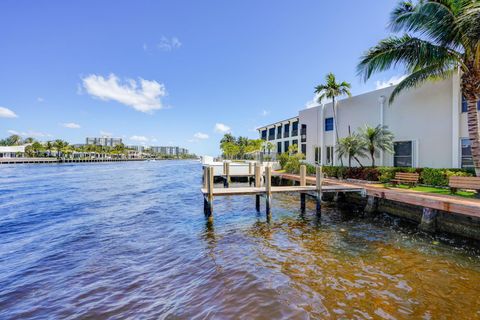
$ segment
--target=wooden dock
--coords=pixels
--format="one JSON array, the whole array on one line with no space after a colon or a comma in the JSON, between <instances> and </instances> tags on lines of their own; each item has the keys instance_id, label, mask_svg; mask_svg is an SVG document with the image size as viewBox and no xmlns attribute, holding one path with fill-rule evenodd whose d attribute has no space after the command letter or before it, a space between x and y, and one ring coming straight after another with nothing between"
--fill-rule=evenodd
<instances>
[{"instance_id":1,"label":"wooden dock","mask_svg":"<svg viewBox=\"0 0 480 320\"><path fill-rule=\"evenodd\" d=\"M300 167L300 186L272 186L272 171L271 167L265 167L264 186L262 186L262 182L261 167L256 164L253 170L249 170L249 174L254 171L254 177L255 187L245 187L229 188L229 176L228 164L224 166L224 173L226 173L227 180L224 184L224 188L214 188L214 176L213 167L204 167L204 185L201 191L204 197L204 212L209 220L213 220L213 203L214 197L227 196L242 196L255 195L256 210L260 212L260 196L265 197L266 203L266 210L267 220L269 220L271 215L271 203L273 194L286 193L296 193L300 194L300 199L301 211L305 212L307 195L313 197L316 202L316 214L321 216L321 201L322 193L327 192L332 192L336 193L343 192L355 192L365 194L364 188L353 186L322 186L322 174L321 167L317 166L314 186L307 186L306 165Z\"/></svg>"},{"instance_id":2,"label":"wooden dock","mask_svg":"<svg viewBox=\"0 0 480 320\"><path fill-rule=\"evenodd\" d=\"M480 200L450 195L443 195L428 193L405 189L393 188L388 188L376 185L341 181L334 179L324 179L324 182L329 185L337 185L364 188L365 191L371 202L375 202L379 199L384 199L435 210L438 210L450 213L480 218ZM281 178L300 182L301 176L292 174L278 174ZM315 184L315 177L307 177L307 184Z\"/></svg>"}]
</instances>

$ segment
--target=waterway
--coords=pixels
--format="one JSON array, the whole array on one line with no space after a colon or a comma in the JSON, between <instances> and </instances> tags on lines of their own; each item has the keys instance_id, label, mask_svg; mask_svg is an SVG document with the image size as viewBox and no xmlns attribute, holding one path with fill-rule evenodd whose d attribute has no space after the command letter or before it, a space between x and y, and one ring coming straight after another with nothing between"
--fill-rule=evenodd
<instances>
[{"instance_id":1,"label":"waterway","mask_svg":"<svg viewBox=\"0 0 480 320\"><path fill-rule=\"evenodd\" d=\"M0 167L0 319L402 319L480 319L480 250L468 241L442 235L432 236L420 233L404 221L385 216L374 219L363 219L358 208L324 203L321 219L316 217L313 202L307 204L307 214L300 214L298 196L274 196L271 222L266 222L264 212L256 213L253 196L216 199L213 225L207 223L203 214L203 203L199 188L201 184L201 164L193 161L158 161L78 164L9 165Z\"/></svg>"}]
</instances>

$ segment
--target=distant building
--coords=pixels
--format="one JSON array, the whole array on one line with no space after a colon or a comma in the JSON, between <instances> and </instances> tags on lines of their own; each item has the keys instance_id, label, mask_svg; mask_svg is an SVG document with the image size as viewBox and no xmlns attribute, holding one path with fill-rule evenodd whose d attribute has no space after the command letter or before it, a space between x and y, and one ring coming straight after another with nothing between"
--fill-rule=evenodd
<instances>
[{"instance_id":1,"label":"distant building","mask_svg":"<svg viewBox=\"0 0 480 320\"><path fill-rule=\"evenodd\" d=\"M96 145L101 146L114 147L117 145L122 144L122 139L120 138L113 138L105 137L97 138L87 137L86 140L86 145Z\"/></svg>"},{"instance_id":2,"label":"distant building","mask_svg":"<svg viewBox=\"0 0 480 320\"><path fill-rule=\"evenodd\" d=\"M0 158L7 158L24 157L25 155L25 149L26 145L21 145L23 146L0 146Z\"/></svg>"},{"instance_id":3,"label":"distant building","mask_svg":"<svg viewBox=\"0 0 480 320\"><path fill-rule=\"evenodd\" d=\"M147 148L145 146L139 145L130 145L125 147L128 149L135 150L135 151L140 152L145 152L143 151Z\"/></svg>"},{"instance_id":4,"label":"distant building","mask_svg":"<svg viewBox=\"0 0 480 320\"><path fill-rule=\"evenodd\" d=\"M149 148L152 152L157 153L163 155L177 156L184 155L188 154L188 149L175 146L153 146Z\"/></svg>"}]
</instances>

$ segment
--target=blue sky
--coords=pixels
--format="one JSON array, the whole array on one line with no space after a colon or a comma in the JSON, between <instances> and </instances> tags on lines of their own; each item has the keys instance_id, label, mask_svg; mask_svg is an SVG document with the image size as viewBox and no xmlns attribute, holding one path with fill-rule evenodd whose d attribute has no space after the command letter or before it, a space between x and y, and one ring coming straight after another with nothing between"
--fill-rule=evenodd
<instances>
[{"instance_id":1,"label":"blue sky","mask_svg":"<svg viewBox=\"0 0 480 320\"><path fill-rule=\"evenodd\" d=\"M41 1L3 0L0 4L0 138L16 132L43 140L61 138L73 143L83 143L86 136L110 135L123 138L126 144L177 145L186 147L198 154L217 154L219 140L224 132L229 130L235 135L257 137L255 127L296 115L313 97L313 87L322 81L328 72L333 71L340 80L351 82L354 95L375 89L378 84L401 75L403 70L394 70L377 76L365 84L356 75L355 68L361 53L389 34L387 27L389 14L396 0L304 1L260 1L256 0L228 1L175 0L169 1Z\"/></svg>"}]
</instances>

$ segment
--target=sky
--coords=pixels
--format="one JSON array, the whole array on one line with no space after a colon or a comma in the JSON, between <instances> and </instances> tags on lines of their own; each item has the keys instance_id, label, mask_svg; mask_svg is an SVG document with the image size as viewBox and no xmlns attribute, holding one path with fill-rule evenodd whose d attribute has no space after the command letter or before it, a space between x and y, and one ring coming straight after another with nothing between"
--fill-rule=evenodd
<instances>
[{"instance_id":1,"label":"sky","mask_svg":"<svg viewBox=\"0 0 480 320\"><path fill-rule=\"evenodd\" d=\"M199 155L215 155L219 153L219 141L225 132L257 139L256 127L297 115L298 111L312 104L314 87L323 81L327 72L333 72L339 80L351 82L353 94L367 92L399 79L403 70L393 70L377 75L365 83L356 73L356 66L362 53L388 35L388 17L397 0L292 1L280 0L179 0L159 1L135 0L87 1L2 0L0 7L0 138L16 133L42 140L63 139L71 143L84 143L87 136L103 136L122 137L126 145L179 145Z\"/></svg>"}]
</instances>

